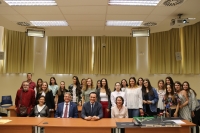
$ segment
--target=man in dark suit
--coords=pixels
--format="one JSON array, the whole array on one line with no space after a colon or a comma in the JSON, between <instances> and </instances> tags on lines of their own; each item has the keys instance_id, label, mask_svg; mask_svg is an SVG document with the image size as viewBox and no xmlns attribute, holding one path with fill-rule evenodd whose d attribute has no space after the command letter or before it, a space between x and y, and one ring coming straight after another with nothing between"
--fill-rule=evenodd
<instances>
[{"instance_id":1,"label":"man in dark suit","mask_svg":"<svg viewBox=\"0 0 200 133\"><path fill-rule=\"evenodd\" d=\"M55 114L55 118L78 118L78 112L77 105L75 103L71 102L71 94L68 92L67 91L64 95L64 102L58 104L58 106Z\"/></svg>"},{"instance_id":2,"label":"man in dark suit","mask_svg":"<svg viewBox=\"0 0 200 133\"><path fill-rule=\"evenodd\" d=\"M102 118L103 116L102 107L101 103L97 102L96 103L97 94L95 92L91 92L90 95L90 101L87 102L83 104L81 115L82 118L86 120L98 120Z\"/></svg>"}]
</instances>

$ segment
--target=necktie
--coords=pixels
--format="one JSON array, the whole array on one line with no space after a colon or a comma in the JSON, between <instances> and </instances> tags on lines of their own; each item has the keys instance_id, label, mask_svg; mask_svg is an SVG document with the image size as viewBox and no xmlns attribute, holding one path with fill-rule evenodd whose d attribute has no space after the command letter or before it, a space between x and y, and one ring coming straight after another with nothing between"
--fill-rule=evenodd
<instances>
[{"instance_id":1,"label":"necktie","mask_svg":"<svg viewBox=\"0 0 200 133\"><path fill-rule=\"evenodd\" d=\"M91 104L91 112L93 112L94 104Z\"/></svg>"},{"instance_id":2,"label":"necktie","mask_svg":"<svg viewBox=\"0 0 200 133\"><path fill-rule=\"evenodd\" d=\"M68 108L68 104L66 104L64 115L64 118L67 118Z\"/></svg>"}]
</instances>

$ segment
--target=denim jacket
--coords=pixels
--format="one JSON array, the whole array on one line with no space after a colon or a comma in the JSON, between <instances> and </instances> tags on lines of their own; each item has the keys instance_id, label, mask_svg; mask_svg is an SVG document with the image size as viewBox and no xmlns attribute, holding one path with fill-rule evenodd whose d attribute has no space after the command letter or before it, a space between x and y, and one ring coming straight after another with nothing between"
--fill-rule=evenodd
<instances>
[{"instance_id":1,"label":"denim jacket","mask_svg":"<svg viewBox=\"0 0 200 133\"><path fill-rule=\"evenodd\" d=\"M159 99L158 96L156 89L152 88L153 92L153 95L148 94L150 95L148 95L149 99L152 103L153 104L149 104L149 105L151 112L157 112L157 103ZM146 113L146 105L148 104L143 104L143 109ZM143 98L144 100L144 96L143 94Z\"/></svg>"}]
</instances>

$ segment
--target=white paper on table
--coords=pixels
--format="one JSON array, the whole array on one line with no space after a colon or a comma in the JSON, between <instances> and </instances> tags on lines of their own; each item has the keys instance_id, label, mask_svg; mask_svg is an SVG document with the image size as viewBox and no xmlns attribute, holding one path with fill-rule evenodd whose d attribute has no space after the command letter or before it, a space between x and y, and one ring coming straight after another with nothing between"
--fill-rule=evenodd
<instances>
[{"instance_id":1,"label":"white paper on table","mask_svg":"<svg viewBox=\"0 0 200 133\"><path fill-rule=\"evenodd\" d=\"M9 122L13 120L4 119L0 119L0 124L4 124Z\"/></svg>"},{"instance_id":2,"label":"white paper on table","mask_svg":"<svg viewBox=\"0 0 200 133\"><path fill-rule=\"evenodd\" d=\"M187 124L181 120L165 120L167 121L171 121L175 122L175 123L180 125L181 124Z\"/></svg>"}]
</instances>

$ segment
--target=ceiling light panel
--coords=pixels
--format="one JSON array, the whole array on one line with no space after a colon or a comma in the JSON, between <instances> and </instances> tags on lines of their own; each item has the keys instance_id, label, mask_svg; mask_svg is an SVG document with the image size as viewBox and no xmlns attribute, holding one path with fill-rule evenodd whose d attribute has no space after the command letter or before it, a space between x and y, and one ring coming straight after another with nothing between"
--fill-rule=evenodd
<instances>
[{"instance_id":1,"label":"ceiling light panel","mask_svg":"<svg viewBox=\"0 0 200 133\"><path fill-rule=\"evenodd\" d=\"M54 1L56 0L4 0L8 5L13 6L54 6L58 4Z\"/></svg>"},{"instance_id":2,"label":"ceiling light panel","mask_svg":"<svg viewBox=\"0 0 200 133\"><path fill-rule=\"evenodd\" d=\"M160 1L161 0L109 0L109 3L107 4L114 5L128 5L143 6L157 6Z\"/></svg>"},{"instance_id":3,"label":"ceiling light panel","mask_svg":"<svg viewBox=\"0 0 200 133\"><path fill-rule=\"evenodd\" d=\"M29 21L35 26L68 26L68 23L65 21Z\"/></svg>"},{"instance_id":4,"label":"ceiling light panel","mask_svg":"<svg viewBox=\"0 0 200 133\"><path fill-rule=\"evenodd\" d=\"M140 26L141 25L143 21L114 21L110 20L106 22L106 26Z\"/></svg>"}]
</instances>

